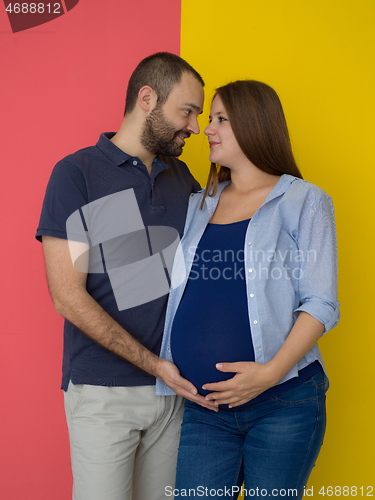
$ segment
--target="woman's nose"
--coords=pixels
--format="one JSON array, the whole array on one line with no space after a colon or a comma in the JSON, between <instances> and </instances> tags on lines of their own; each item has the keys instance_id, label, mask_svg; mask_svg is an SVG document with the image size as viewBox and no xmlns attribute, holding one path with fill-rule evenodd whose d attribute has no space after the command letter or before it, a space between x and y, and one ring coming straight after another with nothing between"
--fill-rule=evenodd
<instances>
[{"instance_id":1,"label":"woman's nose","mask_svg":"<svg viewBox=\"0 0 375 500\"><path fill-rule=\"evenodd\" d=\"M204 134L208 136L211 135L213 135L214 131L211 122L204 130Z\"/></svg>"}]
</instances>

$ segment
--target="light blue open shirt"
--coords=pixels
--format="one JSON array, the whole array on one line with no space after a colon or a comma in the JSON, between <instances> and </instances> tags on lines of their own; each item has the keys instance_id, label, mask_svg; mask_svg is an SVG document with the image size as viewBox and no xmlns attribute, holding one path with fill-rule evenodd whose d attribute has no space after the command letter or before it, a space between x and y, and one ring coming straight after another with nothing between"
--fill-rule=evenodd
<instances>
[{"instance_id":1,"label":"light blue open shirt","mask_svg":"<svg viewBox=\"0 0 375 500\"><path fill-rule=\"evenodd\" d=\"M325 325L325 333L337 325L339 318L339 304L337 300L337 247L333 205L330 197L318 187L306 181L284 174L270 193L265 201L249 222L244 243L244 254L249 317L256 362L265 363L273 358L285 341L300 311L305 311ZM167 309L164 333L160 356L173 362L170 346L172 324L186 285L194 258L196 248L216 208L221 192L231 181L220 183L217 194L212 197L206 197L203 209L199 209L204 192L191 195L190 199L181 251L176 254L172 275L172 286ZM316 360L323 362L317 344L286 375L280 383L298 375L298 371ZM173 395L174 391L157 379L156 392L160 395ZM215 303L207 314L215 314ZM191 313L192 328L194 328L194 309ZM226 362L224 358L217 362Z\"/></svg>"}]
</instances>

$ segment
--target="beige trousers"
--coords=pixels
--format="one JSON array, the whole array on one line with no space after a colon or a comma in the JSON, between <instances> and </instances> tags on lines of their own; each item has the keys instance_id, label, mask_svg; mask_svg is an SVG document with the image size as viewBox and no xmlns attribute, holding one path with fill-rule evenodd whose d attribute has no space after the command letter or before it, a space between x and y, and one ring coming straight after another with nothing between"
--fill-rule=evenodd
<instances>
[{"instance_id":1,"label":"beige trousers","mask_svg":"<svg viewBox=\"0 0 375 500\"><path fill-rule=\"evenodd\" d=\"M65 408L69 431L73 477L73 500L163 500L170 497L171 486L174 488L177 453L183 408L183 399L177 396L155 396L155 386L119 387L108 387L84 385L70 385L65 395Z\"/></svg>"}]
</instances>

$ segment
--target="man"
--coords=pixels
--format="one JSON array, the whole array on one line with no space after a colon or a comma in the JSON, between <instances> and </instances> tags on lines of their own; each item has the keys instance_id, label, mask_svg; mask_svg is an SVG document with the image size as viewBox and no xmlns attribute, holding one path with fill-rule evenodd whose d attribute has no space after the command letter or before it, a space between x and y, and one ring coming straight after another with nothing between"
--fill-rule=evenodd
<instances>
[{"instance_id":1,"label":"man","mask_svg":"<svg viewBox=\"0 0 375 500\"><path fill-rule=\"evenodd\" d=\"M164 268L170 269L166 247L175 248L177 239L171 233L182 234L189 195L200 188L184 164L175 157L181 154L186 138L199 132L197 117L203 110L203 79L187 62L173 54L163 52L147 57L137 67L129 80L124 119L116 134L102 134L97 144L68 156L55 166L48 185L37 235L43 245L49 289L56 309L65 319L64 333L63 388L65 392L65 406L70 438L74 483L73 500L157 500L165 498L165 486L174 485L176 453L182 407L182 396L214 410L213 404L205 401L191 383L181 377L174 364L158 358L167 299ZM172 388L179 396L155 397L155 376Z\"/></svg>"}]
</instances>

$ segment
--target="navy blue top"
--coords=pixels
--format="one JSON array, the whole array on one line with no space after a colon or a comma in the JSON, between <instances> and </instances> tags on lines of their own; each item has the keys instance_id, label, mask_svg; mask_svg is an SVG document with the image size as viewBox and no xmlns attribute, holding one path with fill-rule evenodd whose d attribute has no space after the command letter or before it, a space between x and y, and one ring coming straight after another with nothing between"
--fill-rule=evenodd
<instances>
[{"instance_id":1,"label":"navy blue top","mask_svg":"<svg viewBox=\"0 0 375 500\"><path fill-rule=\"evenodd\" d=\"M234 373L224 373L216 369L215 364L221 362L255 361L247 302L244 260L244 241L249 219L230 224L208 224L204 233L196 249L190 249L191 253L195 251L194 260L186 287L173 322L171 334L171 348L173 360L184 377L191 381L202 395L206 395L210 392L202 389L203 384L226 380L233 377ZM318 361L299 371L299 376L269 389L252 400L247 404L253 404L294 387L306 380L322 368Z\"/></svg>"},{"instance_id":2,"label":"navy blue top","mask_svg":"<svg viewBox=\"0 0 375 500\"><path fill-rule=\"evenodd\" d=\"M219 362L254 361L254 353L249 322L244 271L244 241L248 220L222 225L209 224L198 245L187 285L173 322L171 338L171 347L173 359L180 370L181 374L195 385L201 394L205 395L209 393L201 388L204 383L221 381L231 378L234 374L219 372L214 365Z\"/></svg>"},{"instance_id":3,"label":"navy blue top","mask_svg":"<svg viewBox=\"0 0 375 500\"><path fill-rule=\"evenodd\" d=\"M154 162L150 176L146 167L139 158L130 156L118 148L109 140L114 134L101 134L97 144L79 151L63 159L55 166L48 184L36 237L40 242L43 235L67 239L66 223L69 216L89 203L109 195L133 188L144 226L168 226L176 229L181 236L183 231L187 208L188 199L191 193L201 189L183 162L173 157L157 157ZM85 384L109 386L125 386L150 385L156 383L154 378L123 359L99 346L68 321L65 321L62 389L66 390L70 379L75 384ZM120 310L117 305L107 272L88 273L87 289L91 296L122 326L152 352L159 354L164 322L167 295L130 309ZM127 215L124 209L123 218Z\"/></svg>"}]
</instances>

